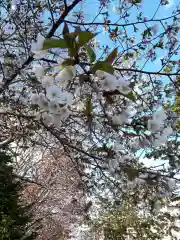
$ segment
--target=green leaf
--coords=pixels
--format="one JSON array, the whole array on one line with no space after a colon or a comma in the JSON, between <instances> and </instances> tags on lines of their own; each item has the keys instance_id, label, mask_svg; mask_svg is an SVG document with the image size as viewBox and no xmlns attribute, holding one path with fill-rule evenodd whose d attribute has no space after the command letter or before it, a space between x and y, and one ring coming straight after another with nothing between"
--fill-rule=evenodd
<instances>
[{"instance_id":1,"label":"green leaf","mask_svg":"<svg viewBox=\"0 0 180 240\"><path fill-rule=\"evenodd\" d=\"M91 115L92 111L92 104L91 97L90 94L87 98L86 103L86 111L88 115Z\"/></svg>"},{"instance_id":2,"label":"green leaf","mask_svg":"<svg viewBox=\"0 0 180 240\"><path fill-rule=\"evenodd\" d=\"M108 73L112 74L114 73L114 69L113 66L106 61L98 61L93 67L91 71L93 72L91 73L95 73L97 70L101 70Z\"/></svg>"},{"instance_id":3,"label":"green leaf","mask_svg":"<svg viewBox=\"0 0 180 240\"><path fill-rule=\"evenodd\" d=\"M134 0L133 4L134 2L134 4L138 4L142 2L142 0Z\"/></svg>"},{"instance_id":4,"label":"green leaf","mask_svg":"<svg viewBox=\"0 0 180 240\"><path fill-rule=\"evenodd\" d=\"M95 61L96 59L96 55L94 51L91 47L87 45L88 46L85 46L86 49L89 57L90 59L90 61L91 63Z\"/></svg>"},{"instance_id":5,"label":"green leaf","mask_svg":"<svg viewBox=\"0 0 180 240\"><path fill-rule=\"evenodd\" d=\"M127 167L123 167L122 170L125 171L123 172L127 174L129 180L132 181L137 177L138 177L139 174L138 170L134 169L136 168Z\"/></svg>"},{"instance_id":6,"label":"green leaf","mask_svg":"<svg viewBox=\"0 0 180 240\"><path fill-rule=\"evenodd\" d=\"M69 29L67 23L64 23L63 33L63 37L64 36L69 33Z\"/></svg>"},{"instance_id":7,"label":"green leaf","mask_svg":"<svg viewBox=\"0 0 180 240\"><path fill-rule=\"evenodd\" d=\"M136 99L136 97L135 93L131 92L125 95L124 96L129 99L133 101L137 100Z\"/></svg>"},{"instance_id":8,"label":"green leaf","mask_svg":"<svg viewBox=\"0 0 180 240\"><path fill-rule=\"evenodd\" d=\"M61 65L64 67L68 66L72 66L75 65L75 61L71 59L67 59L63 61Z\"/></svg>"},{"instance_id":9,"label":"green leaf","mask_svg":"<svg viewBox=\"0 0 180 240\"><path fill-rule=\"evenodd\" d=\"M70 38L68 42L69 56L74 57L78 54L79 48L76 41L72 39L70 41Z\"/></svg>"},{"instance_id":10,"label":"green leaf","mask_svg":"<svg viewBox=\"0 0 180 240\"><path fill-rule=\"evenodd\" d=\"M150 37L152 36L151 28L147 28L143 33L142 36L143 34L143 38Z\"/></svg>"},{"instance_id":11,"label":"green leaf","mask_svg":"<svg viewBox=\"0 0 180 240\"><path fill-rule=\"evenodd\" d=\"M86 31L82 31L78 33L78 37L79 39L78 44L80 47L86 44L87 43L97 35L97 33L93 33Z\"/></svg>"},{"instance_id":12,"label":"green leaf","mask_svg":"<svg viewBox=\"0 0 180 240\"><path fill-rule=\"evenodd\" d=\"M164 47L164 42L163 41L159 41L154 47L163 49Z\"/></svg>"},{"instance_id":13,"label":"green leaf","mask_svg":"<svg viewBox=\"0 0 180 240\"><path fill-rule=\"evenodd\" d=\"M107 62L111 64L112 64L117 56L118 52L117 49L119 48L115 48L109 55L106 59Z\"/></svg>"},{"instance_id":14,"label":"green leaf","mask_svg":"<svg viewBox=\"0 0 180 240\"><path fill-rule=\"evenodd\" d=\"M93 151L98 152L106 152L106 149L103 147L97 147L99 148L94 148Z\"/></svg>"},{"instance_id":15,"label":"green leaf","mask_svg":"<svg viewBox=\"0 0 180 240\"><path fill-rule=\"evenodd\" d=\"M75 28L75 32L73 32L65 34L65 36L67 36L73 39L77 39L76 38L78 35L80 31L81 33L81 28L79 26Z\"/></svg>"},{"instance_id":16,"label":"green leaf","mask_svg":"<svg viewBox=\"0 0 180 240\"><path fill-rule=\"evenodd\" d=\"M43 50L49 49L52 48L68 48L66 41L63 39L45 39L44 43L43 44Z\"/></svg>"},{"instance_id":17,"label":"green leaf","mask_svg":"<svg viewBox=\"0 0 180 240\"><path fill-rule=\"evenodd\" d=\"M78 33L82 31L80 26L78 26L75 28L75 32Z\"/></svg>"},{"instance_id":18,"label":"green leaf","mask_svg":"<svg viewBox=\"0 0 180 240\"><path fill-rule=\"evenodd\" d=\"M135 101L136 100L136 96L134 92L131 92L127 94L122 94L124 93L119 92L120 95L122 95L127 98L131 100L131 101Z\"/></svg>"}]
</instances>

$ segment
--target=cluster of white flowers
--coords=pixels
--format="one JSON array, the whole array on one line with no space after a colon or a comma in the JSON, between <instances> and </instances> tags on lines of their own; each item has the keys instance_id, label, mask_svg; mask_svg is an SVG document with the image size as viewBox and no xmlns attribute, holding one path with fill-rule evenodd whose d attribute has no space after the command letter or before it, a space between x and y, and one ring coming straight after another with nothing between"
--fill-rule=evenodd
<instances>
[{"instance_id":1,"label":"cluster of white flowers","mask_svg":"<svg viewBox=\"0 0 180 240\"><path fill-rule=\"evenodd\" d=\"M148 122L148 130L149 130L154 133L155 133L159 130L163 128L164 124L164 120L166 119L166 115L164 111L165 110L160 110L162 111L155 112L152 117L152 119L149 119Z\"/></svg>"},{"instance_id":2,"label":"cluster of white flowers","mask_svg":"<svg viewBox=\"0 0 180 240\"><path fill-rule=\"evenodd\" d=\"M54 124L59 128L61 121L65 121L68 117L70 113L70 107L75 101L73 94L67 91L70 82L76 75L76 70L75 66L67 66L62 69L59 64L54 69L55 75L49 75L45 74L44 68L40 65L34 65L33 70L37 78L41 83L43 88L45 89L44 93L32 93L31 99L33 104L37 104L41 108L43 113L42 116L47 124L50 123ZM118 90L122 95L126 95L132 92L132 90L130 87L130 82L128 81L128 77L122 77L116 76L116 73L113 75L103 71L97 70L95 74L95 80L98 80L93 84L96 84L97 94L100 94L100 98L102 97L100 92L103 91L114 90ZM153 134L154 138L153 142L154 146L159 146L166 142L167 138L172 132L171 126L164 129L164 122L166 119L166 113L162 110L153 114L152 119L148 120L148 130ZM137 112L132 101L128 101L131 103L124 109L122 109L120 114L113 114L110 110L110 117L114 125L120 125L131 124L133 118ZM45 38L40 34L38 34L36 42L32 43L31 49L34 54L34 59L39 59L43 57L47 54L47 50L43 50L43 46ZM132 138L131 143L132 147L138 148L142 147L141 140L137 139L136 138L134 142ZM116 152L122 151L122 146L116 143L115 148ZM141 95L141 90L137 92ZM149 141L146 145L150 145Z\"/></svg>"},{"instance_id":3,"label":"cluster of white flowers","mask_svg":"<svg viewBox=\"0 0 180 240\"><path fill-rule=\"evenodd\" d=\"M104 90L113 90L117 89L118 90L122 93L126 95L127 94L131 92L131 88L129 86L129 82L124 79L125 78L120 79L122 78L117 79L117 77L108 73L104 72L100 70L97 70L96 73L97 78L100 83L101 88Z\"/></svg>"},{"instance_id":4,"label":"cluster of white flowers","mask_svg":"<svg viewBox=\"0 0 180 240\"><path fill-rule=\"evenodd\" d=\"M34 57L36 59L40 59L44 57L45 55L46 57L47 51L48 50L42 50L43 48L43 46L45 38L39 33L37 36L37 41L32 43L31 48L31 50L34 54L33 58Z\"/></svg>"},{"instance_id":5,"label":"cluster of white flowers","mask_svg":"<svg viewBox=\"0 0 180 240\"><path fill-rule=\"evenodd\" d=\"M152 117L152 119L149 119L148 122L148 130L155 134L155 138L153 142L153 145L158 147L159 146L165 143L167 139L167 137L173 133L173 131L171 127L164 128L164 121L165 121L167 117L163 109L159 111L155 112Z\"/></svg>"},{"instance_id":6,"label":"cluster of white flowers","mask_svg":"<svg viewBox=\"0 0 180 240\"><path fill-rule=\"evenodd\" d=\"M72 78L74 78L76 74L76 70L75 66L69 66L62 69L56 76L52 75L45 75L44 70L44 68L40 65L34 65L33 70L38 80L41 82L42 86L45 90L46 94L42 93L32 93L31 96L31 100L33 104L38 104L41 109L43 113L42 114L43 119L46 124L53 124L57 127L60 127L62 121L64 121L69 117L70 113L70 111L68 107L72 105L74 100L73 94L65 90L65 89ZM60 86L60 87L54 83L56 83L57 82Z\"/></svg>"},{"instance_id":7,"label":"cluster of white flowers","mask_svg":"<svg viewBox=\"0 0 180 240\"><path fill-rule=\"evenodd\" d=\"M112 116L112 120L113 124L117 125L130 124L134 115L136 114L136 110L133 107L129 106L129 107L121 112L121 114Z\"/></svg>"}]
</instances>

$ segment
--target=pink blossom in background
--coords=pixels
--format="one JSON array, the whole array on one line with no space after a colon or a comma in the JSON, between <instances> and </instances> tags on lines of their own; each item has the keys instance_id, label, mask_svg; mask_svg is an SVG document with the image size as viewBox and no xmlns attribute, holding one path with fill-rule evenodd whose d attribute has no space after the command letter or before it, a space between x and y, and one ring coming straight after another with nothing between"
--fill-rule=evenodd
<instances>
[{"instance_id":1,"label":"pink blossom in background","mask_svg":"<svg viewBox=\"0 0 180 240\"><path fill-rule=\"evenodd\" d=\"M148 21L148 18L146 17L144 17L143 21L146 22Z\"/></svg>"},{"instance_id":2,"label":"pink blossom in background","mask_svg":"<svg viewBox=\"0 0 180 240\"><path fill-rule=\"evenodd\" d=\"M153 35L156 35L158 31L158 26L159 25L155 24L151 27L151 29L153 33Z\"/></svg>"},{"instance_id":3,"label":"pink blossom in background","mask_svg":"<svg viewBox=\"0 0 180 240\"><path fill-rule=\"evenodd\" d=\"M150 43L150 40L146 39L145 40L144 38L143 43L146 44Z\"/></svg>"}]
</instances>

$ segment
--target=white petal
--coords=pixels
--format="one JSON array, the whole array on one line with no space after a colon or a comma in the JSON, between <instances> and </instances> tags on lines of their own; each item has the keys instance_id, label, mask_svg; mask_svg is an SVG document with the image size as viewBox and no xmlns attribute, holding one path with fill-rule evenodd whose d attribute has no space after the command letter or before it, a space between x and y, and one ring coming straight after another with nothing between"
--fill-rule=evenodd
<instances>
[{"instance_id":1,"label":"white petal","mask_svg":"<svg viewBox=\"0 0 180 240\"><path fill-rule=\"evenodd\" d=\"M36 93L32 93L31 96L31 100L33 104L38 104L38 102L40 98L40 96Z\"/></svg>"},{"instance_id":2,"label":"white petal","mask_svg":"<svg viewBox=\"0 0 180 240\"><path fill-rule=\"evenodd\" d=\"M40 33L38 33L37 38L37 45L39 50L43 48L43 44L45 39Z\"/></svg>"},{"instance_id":3,"label":"white petal","mask_svg":"<svg viewBox=\"0 0 180 240\"><path fill-rule=\"evenodd\" d=\"M62 93L61 89L54 85L46 89L47 93L47 98L52 101L54 100L54 101L58 102L58 100L60 97Z\"/></svg>"},{"instance_id":4,"label":"white petal","mask_svg":"<svg viewBox=\"0 0 180 240\"><path fill-rule=\"evenodd\" d=\"M37 45L36 42L33 42L31 45L31 50L33 53L37 51L38 51Z\"/></svg>"},{"instance_id":5,"label":"white petal","mask_svg":"<svg viewBox=\"0 0 180 240\"><path fill-rule=\"evenodd\" d=\"M45 113L43 115L44 123L47 125L51 124L53 121L52 115Z\"/></svg>"},{"instance_id":6,"label":"white petal","mask_svg":"<svg viewBox=\"0 0 180 240\"><path fill-rule=\"evenodd\" d=\"M62 107L60 111L61 115L62 122L63 121L64 121L69 117L70 113L71 113L67 107Z\"/></svg>"},{"instance_id":7,"label":"white petal","mask_svg":"<svg viewBox=\"0 0 180 240\"><path fill-rule=\"evenodd\" d=\"M37 51L32 51L35 55L32 57L35 59L40 59L46 56L47 55L47 51L45 50L41 50Z\"/></svg>"},{"instance_id":8,"label":"white petal","mask_svg":"<svg viewBox=\"0 0 180 240\"><path fill-rule=\"evenodd\" d=\"M163 130L163 135L167 136L167 137L173 133L173 129L170 127L168 127Z\"/></svg>"},{"instance_id":9,"label":"white petal","mask_svg":"<svg viewBox=\"0 0 180 240\"><path fill-rule=\"evenodd\" d=\"M116 151L120 151L124 150L124 149L123 145L118 142L115 142L114 144L114 148Z\"/></svg>"},{"instance_id":10,"label":"white petal","mask_svg":"<svg viewBox=\"0 0 180 240\"><path fill-rule=\"evenodd\" d=\"M61 111L59 106L57 102L55 101L51 101L49 104L49 112L53 114L60 114Z\"/></svg>"},{"instance_id":11,"label":"white petal","mask_svg":"<svg viewBox=\"0 0 180 240\"><path fill-rule=\"evenodd\" d=\"M169 188L169 189L173 190L174 189L176 185L176 181L173 179L168 179L167 183Z\"/></svg>"},{"instance_id":12,"label":"white petal","mask_svg":"<svg viewBox=\"0 0 180 240\"><path fill-rule=\"evenodd\" d=\"M150 119L149 121L148 119L148 127L147 125L148 130L154 133L158 131L158 129L159 131L162 126L161 123Z\"/></svg>"},{"instance_id":13,"label":"white petal","mask_svg":"<svg viewBox=\"0 0 180 240\"><path fill-rule=\"evenodd\" d=\"M37 78L42 77L44 74L44 68L40 65L34 65L33 70L33 71L35 74Z\"/></svg>"},{"instance_id":14,"label":"white petal","mask_svg":"<svg viewBox=\"0 0 180 240\"><path fill-rule=\"evenodd\" d=\"M131 88L127 87L129 86L123 85L121 86L119 86L118 89L121 93L125 94L125 95L130 93L132 91Z\"/></svg>"},{"instance_id":15,"label":"white petal","mask_svg":"<svg viewBox=\"0 0 180 240\"><path fill-rule=\"evenodd\" d=\"M61 115L54 115L56 114L52 115L52 120L53 118L52 122L58 129L61 125Z\"/></svg>"},{"instance_id":16,"label":"white petal","mask_svg":"<svg viewBox=\"0 0 180 240\"><path fill-rule=\"evenodd\" d=\"M59 73L55 78L56 81L58 81L61 87L66 88L69 82L68 77L62 76L62 73Z\"/></svg>"},{"instance_id":17,"label":"white petal","mask_svg":"<svg viewBox=\"0 0 180 240\"><path fill-rule=\"evenodd\" d=\"M38 102L39 107L43 109L44 110L48 110L49 106L48 108L48 101L42 99L41 98Z\"/></svg>"},{"instance_id":18,"label":"white petal","mask_svg":"<svg viewBox=\"0 0 180 240\"><path fill-rule=\"evenodd\" d=\"M112 120L113 124L118 125L122 125L124 123L124 119L120 116L122 115L114 115L113 117L112 115Z\"/></svg>"},{"instance_id":19,"label":"white petal","mask_svg":"<svg viewBox=\"0 0 180 240\"><path fill-rule=\"evenodd\" d=\"M103 78L104 76L104 72L100 70L97 70L96 73L95 73L98 78Z\"/></svg>"},{"instance_id":20,"label":"white petal","mask_svg":"<svg viewBox=\"0 0 180 240\"><path fill-rule=\"evenodd\" d=\"M164 121L166 118L167 117L163 109L159 111L158 111L153 114L153 119L155 120L159 120Z\"/></svg>"},{"instance_id":21,"label":"white petal","mask_svg":"<svg viewBox=\"0 0 180 240\"><path fill-rule=\"evenodd\" d=\"M70 105L73 103L73 95L72 94L65 91L63 92L62 92L59 98L59 103Z\"/></svg>"},{"instance_id":22,"label":"white petal","mask_svg":"<svg viewBox=\"0 0 180 240\"><path fill-rule=\"evenodd\" d=\"M47 89L48 88L52 86L53 86L53 81L55 79L51 76L46 75L46 76L43 77L42 82L42 86Z\"/></svg>"}]
</instances>

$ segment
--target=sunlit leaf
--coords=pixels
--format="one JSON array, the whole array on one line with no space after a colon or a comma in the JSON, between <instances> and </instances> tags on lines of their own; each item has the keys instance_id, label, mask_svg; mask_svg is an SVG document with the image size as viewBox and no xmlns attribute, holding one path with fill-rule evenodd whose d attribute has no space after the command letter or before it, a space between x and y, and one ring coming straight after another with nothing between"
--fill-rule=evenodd
<instances>
[{"instance_id":1,"label":"sunlit leaf","mask_svg":"<svg viewBox=\"0 0 180 240\"><path fill-rule=\"evenodd\" d=\"M118 52L117 49L119 48L115 48L109 55L106 59L107 62L111 64L112 64L117 56Z\"/></svg>"},{"instance_id":2,"label":"sunlit leaf","mask_svg":"<svg viewBox=\"0 0 180 240\"><path fill-rule=\"evenodd\" d=\"M71 59L67 59L63 61L61 65L64 67L67 66L71 66L75 65L75 61Z\"/></svg>"},{"instance_id":3,"label":"sunlit leaf","mask_svg":"<svg viewBox=\"0 0 180 240\"><path fill-rule=\"evenodd\" d=\"M64 39L45 39L43 46L43 50L44 50L52 48L68 48L67 43Z\"/></svg>"},{"instance_id":4,"label":"sunlit leaf","mask_svg":"<svg viewBox=\"0 0 180 240\"><path fill-rule=\"evenodd\" d=\"M87 43L97 35L97 33L93 33L86 31L82 31L78 33L78 45L81 46L85 45Z\"/></svg>"},{"instance_id":5,"label":"sunlit leaf","mask_svg":"<svg viewBox=\"0 0 180 240\"><path fill-rule=\"evenodd\" d=\"M90 61L91 63L95 61L96 59L96 55L94 51L91 47L87 45L88 46L85 46L86 49L89 57L90 59Z\"/></svg>"},{"instance_id":6,"label":"sunlit leaf","mask_svg":"<svg viewBox=\"0 0 180 240\"><path fill-rule=\"evenodd\" d=\"M136 99L136 97L135 93L131 92L125 95L124 96L129 99L133 101L137 100Z\"/></svg>"},{"instance_id":7,"label":"sunlit leaf","mask_svg":"<svg viewBox=\"0 0 180 240\"><path fill-rule=\"evenodd\" d=\"M67 23L64 23L63 34L64 36L69 33L69 29Z\"/></svg>"},{"instance_id":8,"label":"sunlit leaf","mask_svg":"<svg viewBox=\"0 0 180 240\"><path fill-rule=\"evenodd\" d=\"M86 103L86 111L88 115L91 115L92 111L92 104L91 97L90 94L87 98Z\"/></svg>"},{"instance_id":9,"label":"sunlit leaf","mask_svg":"<svg viewBox=\"0 0 180 240\"><path fill-rule=\"evenodd\" d=\"M114 73L114 69L113 66L106 61L98 61L93 67L92 69L92 73L94 73L98 70L101 70L108 73L113 74Z\"/></svg>"},{"instance_id":10,"label":"sunlit leaf","mask_svg":"<svg viewBox=\"0 0 180 240\"><path fill-rule=\"evenodd\" d=\"M94 148L93 151L101 153L99 152L106 152L106 149L103 147L97 147L99 148Z\"/></svg>"}]
</instances>

